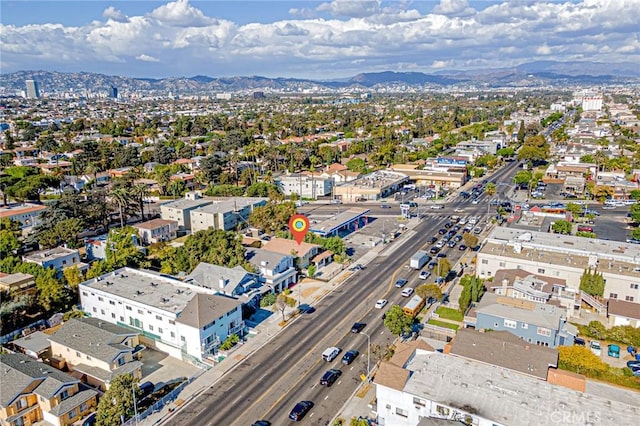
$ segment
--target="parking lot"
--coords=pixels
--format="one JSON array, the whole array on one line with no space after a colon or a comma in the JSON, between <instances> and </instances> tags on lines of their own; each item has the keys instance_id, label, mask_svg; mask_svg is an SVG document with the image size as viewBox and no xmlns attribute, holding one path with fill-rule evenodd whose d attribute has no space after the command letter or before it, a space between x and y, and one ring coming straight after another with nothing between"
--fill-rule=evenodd
<instances>
[{"instance_id":1,"label":"parking lot","mask_svg":"<svg viewBox=\"0 0 640 426\"><path fill-rule=\"evenodd\" d=\"M155 384L162 382L166 382L181 377L190 377L201 371L198 367L169 356L165 353L147 348L142 352L141 361L143 362L141 383L149 381Z\"/></svg>"}]
</instances>

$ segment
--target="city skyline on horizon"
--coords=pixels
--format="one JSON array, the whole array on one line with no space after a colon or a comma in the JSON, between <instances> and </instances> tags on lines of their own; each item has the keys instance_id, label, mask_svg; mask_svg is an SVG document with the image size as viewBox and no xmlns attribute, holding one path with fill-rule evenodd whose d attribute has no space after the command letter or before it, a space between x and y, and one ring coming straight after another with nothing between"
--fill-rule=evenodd
<instances>
[{"instance_id":1,"label":"city skyline on horizon","mask_svg":"<svg viewBox=\"0 0 640 426\"><path fill-rule=\"evenodd\" d=\"M595 0L533 0L521 2L452 0L403 2L338 0L330 2L254 1L246 2L177 0L172 2L144 1L101 1L3 1L0 31L1 72L32 71L87 72L138 78L259 76L327 80L344 78L361 73L386 71L435 73L439 71L508 68L535 61L632 63L640 60L640 42L633 16L640 7L640 0L599 1Z\"/></svg>"}]
</instances>

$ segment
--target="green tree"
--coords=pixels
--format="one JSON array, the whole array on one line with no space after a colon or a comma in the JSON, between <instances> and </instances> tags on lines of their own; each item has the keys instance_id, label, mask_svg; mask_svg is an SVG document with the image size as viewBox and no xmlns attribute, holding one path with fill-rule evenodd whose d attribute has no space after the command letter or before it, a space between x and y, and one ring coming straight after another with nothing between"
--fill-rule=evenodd
<instances>
[{"instance_id":1,"label":"green tree","mask_svg":"<svg viewBox=\"0 0 640 426\"><path fill-rule=\"evenodd\" d=\"M572 223L565 220L558 220L553 223L552 228L552 229L554 233L563 234L570 234L572 229Z\"/></svg>"},{"instance_id":2,"label":"green tree","mask_svg":"<svg viewBox=\"0 0 640 426\"><path fill-rule=\"evenodd\" d=\"M640 203L636 203L632 205L631 205L629 209L629 214L634 223L640 223Z\"/></svg>"},{"instance_id":3,"label":"green tree","mask_svg":"<svg viewBox=\"0 0 640 426\"><path fill-rule=\"evenodd\" d=\"M582 205L575 203L569 202L566 206L566 211L570 212L575 216L579 215L583 212L583 208Z\"/></svg>"},{"instance_id":4,"label":"green tree","mask_svg":"<svg viewBox=\"0 0 640 426\"><path fill-rule=\"evenodd\" d=\"M277 295L274 293L266 293L260 300L260 306L262 307L266 307L274 305L276 301Z\"/></svg>"},{"instance_id":5,"label":"green tree","mask_svg":"<svg viewBox=\"0 0 640 426\"><path fill-rule=\"evenodd\" d=\"M486 184L485 189L485 193L490 196L495 194L496 192L496 184L491 182L490 182Z\"/></svg>"},{"instance_id":6,"label":"green tree","mask_svg":"<svg viewBox=\"0 0 640 426\"><path fill-rule=\"evenodd\" d=\"M72 267L68 267L63 270L63 275L68 285L72 288L76 289L80 283L84 281L83 275L80 271L76 265Z\"/></svg>"},{"instance_id":7,"label":"green tree","mask_svg":"<svg viewBox=\"0 0 640 426\"><path fill-rule=\"evenodd\" d=\"M367 168L365 160L357 157L350 160L346 163L346 167L351 171L361 173L367 173Z\"/></svg>"},{"instance_id":8,"label":"green tree","mask_svg":"<svg viewBox=\"0 0 640 426\"><path fill-rule=\"evenodd\" d=\"M614 193L615 193L614 189L610 186L604 185L596 185L593 189L592 195L593 193L594 198L601 202L602 202L606 199L613 197Z\"/></svg>"},{"instance_id":9,"label":"green tree","mask_svg":"<svg viewBox=\"0 0 640 426\"><path fill-rule=\"evenodd\" d=\"M285 311L287 307L291 307L295 306L295 299L292 298L283 293L277 295L276 300L274 305L274 309L280 311L282 315L282 322L284 323L286 319L285 316Z\"/></svg>"},{"instance_id":10,"label":"green tree","mask_svg":"<svg viewBox=\"0 0 640 426\"><path fill-rule=\"evenodd\" d=\"M49 311L56 307L60 307L65 300L66 293L65 292L63 283L57 277L57 271L53 269L44 269L44 271L36 276L35 281L37 291L38 303L47 311Z\"/></svg>"},{"instance_id":11,"label":"green tree","mask_svg":"<svg viewBox=\"0 0 640 426\"><path fill-rule=\"evenodd\" d=\"M78 244L78 235L83 231L84 227L81 219L77 218L67 218L56 222L51 228L42 230L36 233L35 237L43 249L48 249L53 248L65 243L71 248L77 248Z\"/></svg>"},{"instance_id":12,"label":"green tree","mask_svg":"<svg viewBox=\"0 0 640 426\"><path fill-rule=\"evenodd\" d=\"M410 330L413 322L413 318L405 314L400 306L394 304L388 311L384 320L384 324L391 333L395 335L399 335Z\"/></svg>"},{"instance_id":13,"label":"green tree","mask_svg":"<svg viewBox=\"0 0 640 426\"><path fill-rule=\"evenodd\" d=\"M122 419L127 419L131 417L135 414L134 407L134 392L140 392L135 385L135 380L131 374L123 374L115 377L110 383L110 387L100 400L97 409L96 426L111 426L121 424ZM136 399L140 396L136 394Z\"/></svg>"},{"instance_id":14,"label":"green tree","mask_svg":"<svg viewBox=\"0 0 640 426\"><path fill-rule=\"evenodd\" d=\"M437 284L424 284L417 287L415 291L417 295L418 295L427 301L431 298L438 299L442 298L442 292L440 288Z\"/></svg>"},{"instance_id":15,"label":"green tree","mask_svg":"<svg viewBox=\"0 0 640 426\"><path fill-rule=\"evenodd\" d=\"M19 239L20 231L18 222L10 220L9 218L2 218L0 221L0 258L3 258L9 255L9 253L13 252L21 247L21 244Z\"/></svg>"},{"instance_id":16,"label":"green tree","mask_svg":"<svg viewBox=\"0 0 640 426\"><path fill-rule=\"evenodd\" d=\"M291 216L295 214L295 204L292 202L279 203L281 204L269 203L264 206L256 207L247 220L250 225L259 229L262 229L265 233L273 234L279 231L284 231L288 229L288 223Z\"/></svg>"},{"instance_id":17,"label":"green tree","mask_svg":"<svg viewBox=\"0 0 640 426\"><path fill-rule=\"evenodd\" d=\"M477 246L479 241L478 237L472 234L467 232L462 234L463 240L466 246L470 248L473 248Z\"/></svg>"},{"instance_id":18,"label":"green tree","mask_svg":"<svg viewBox=\"0 0 640 426\"><path fill-rule=\"evenodd\" d=\"M528 170L519 170L514 177L514 183L517 185L521 185L528 184L532 179L532 172Z\"/></svg>"},{"instance_id":19,"label":"green tree","mask_svg":"<svg viewBox=\"0 0 640 426\"><path fill-rule=\"evenodd\" d=\"M630 191L629 196L632 199L636 201L640 201L640 190L636 189Z\"/></svg>"},{"instance_id":20,"label":"green tree","mask_svg":"<svg viewBox=\"0 0 640 426\"><path fill-rule=\"evenodd\" d=\"M602 273L598 273L597 269L591 271L591 268L584 271L580 279L580 289L586 293L593 296L602 296L604 292L605 285L605 281L603 277Z\"/></svg>"},{"instance_id":21,"label":"green tree","mask_svg":"<svg viewBox=\"0 0 640 426\"><path fill-rule=\"evenodd\" d=\"M437 263L436 269L436 273L439 277L443 277L443 278L447 276L451 270L451 265L448 259L444 258L438 258Z\"/></svg>"},{"instance_id":22,"label":"green tree","mask_svg":"<svg viewBox=\"0 0 640 426\"><path fill-rule=\"evenodd\" d=\"M123 187L119 187L112 190L110 194L111 199L115 206L117 206L119 212L121 228L124 228L125 222L125 214L127 210L130 206L133 201L132 195L127 188Z\"/></svg>"},{"instance_id":23,"label":"green tree","mask_svg":"<svg viewBox=\"0 0 640 426\"><path fill-rule=\"evenodd\" d=\"M130 226L119 229L114 229L110 230L106 245L106 261L109 269L114 270L123 267L131 267L136 268L143 267L147 267L149 264L144 253L134 244L134 240L138 237L136 230Z\"/></svg>"},{"instance_id":24,"label":"green tree","mask_svg":"<svg viewBox=\"0 0 640 426\"><path fill-rule=\"evenodd\" d=\"M314 264L310 264L307 269L307 273L308 277L313 278L316 272L316 267Z\"/></svg>"},{"instance_id":25,"label":"green tree","mask_svg":"<svg viewBox=\"0 0 640 426\"><path fill-rule=\"evenodd\" d=\"M269 197L273 191L280 193L280 189L276 185L264 182L255 183L247 188L246 195L248 197Z\"/></svg>"}]
</instances>

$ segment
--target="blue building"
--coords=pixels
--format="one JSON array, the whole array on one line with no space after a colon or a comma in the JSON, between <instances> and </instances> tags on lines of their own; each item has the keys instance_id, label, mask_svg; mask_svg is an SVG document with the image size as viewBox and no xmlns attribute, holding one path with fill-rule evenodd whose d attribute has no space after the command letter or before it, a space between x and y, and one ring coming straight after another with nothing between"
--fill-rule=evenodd
<instances>
[{"instance_id":1,"label":"blue building","mask_svg":"<svg viewBox=\"0 0 640 426\"><path fill-rule=\"evenodd\" d=\"M563 345L572 345L578 329L567 322L567 315L566 308L552 304L547 304L497 295L493 293L486 293L476 307L465 319L465 326L473 326L477 330L507 331L530 343L553 348Z\"/></svg>"}]
</instances>

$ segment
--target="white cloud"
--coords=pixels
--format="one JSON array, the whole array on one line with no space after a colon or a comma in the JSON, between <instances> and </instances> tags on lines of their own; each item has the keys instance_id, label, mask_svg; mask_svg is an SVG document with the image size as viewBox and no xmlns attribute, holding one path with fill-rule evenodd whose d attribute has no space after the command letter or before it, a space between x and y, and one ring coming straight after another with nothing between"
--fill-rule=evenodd
<instances>
[{"instance_id":1,"label":"white cloud","mask_svg":"<svg viewBox=\"0 0 640 426\"><path fill-rule=\"evenodd\" d=\"M442 15L451 16L469 16L475 14L476 12L474 8L470 7L467 0L440 0L440 3L433 8L433 13Z\"/></svg>"},{"instance_id":2,"label":"white cloud","mask_svg":"<svg viewBox=\"0 0 640 426\"><path fill-rule=\"evenodd\" d=\"M209 25L214 25L218 22L213 18L207 17L201 10L190 5L188 0L178 0L156 8L150 14L150 16L162 23L180 27L201 27Z\"/></svg>"},{"instance_id":3,"label":"white cloud","mask_svg":"<svg viewBox=\"0 0 640 426\"><path fill-rule=\"evenodd\" d=\"M136 59L141 61L148 62L160 62L160 60L159 59L149 55L143 54L136 56Z\"/></svg>"},{"instance_id":4,"label":"white cloud","mask_svg":"<svg viewBox=\"0 0 640 426\"><path fill-rule=\"evenodd\" d=\"M334 16L345 17L352 17L356 18L367 17L375 14L380 11L380 0L375 0L371 1L367 0L334 0L329 3L323 3L316 7L316 11L321 12L328 12Z\"/></svg>"},{"instance_id":5,"label":"white cloud","mask_svg":"<svg viewBox=\"0 0 640 426\"><path fill-rule=\"evenodd\" d=\"M104 10L102 15L104 18L113 20L117 22L128 22L128 17L123 14L122 12L116 9L112 6L110 6Z\"/></svg>"},{"instance_id":6,"label":"white cloud","mask_svg":"<svg viewBox=\"0 0 640 426\"><path fill-rule=\"evenodd\" d=\"M3 72L25 69L68 69L99 71L107 68L129 76L133 63L139 75L149 68L168 75L222 74L312 76L347 75L352 71L413 69L427 71L444 67L459 69L480 66L510 66L543 58L549 60L583 60L618 62L640 62L637 21L640 0L585 1L581 3L546 0L493 4L472 14L464 13L469 6L466 0L442 0L430 14L411 8L411 3L386 3L342 0L324 3L315 12L308 9L291 9L292 19L239 25L223 18L209 16L186 0L176 0L157 7L146 14L127 17L111 6L103 11L104 20L69 28L60 24L0 25Z\"/></svg>"}]
</instances>

